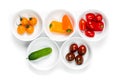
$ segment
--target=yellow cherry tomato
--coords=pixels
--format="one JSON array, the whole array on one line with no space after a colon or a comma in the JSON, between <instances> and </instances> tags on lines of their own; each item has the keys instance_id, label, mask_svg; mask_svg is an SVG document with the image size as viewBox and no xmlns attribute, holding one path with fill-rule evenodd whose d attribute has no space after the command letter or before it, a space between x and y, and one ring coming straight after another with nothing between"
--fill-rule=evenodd
<instances>
[{"instance_id":1,"label":"yellow cherry tomato","mask_svg":"<svg viewBox=\"0 0 120 80\"><path fill-rule=\"evenodd\" d=\"M26 27L26 31L28 34L32 34L34 31L34 27L30 25L27 25Z\"/></svg>"},{"instance_id":2,"label":"yellow cherry tomato","mask_svg":"<svg viewBox=\"0 0 120 80\"><path fill-rule=\"evenodd\" d=\"M29 24L29 22L27 18L26 17L22 17L20 18L21 24L25 26Z\"/></svg>"},{"instance_id":3,"label":"yellow cherry tomato","mask_svg":"<svg viewBox=\"0 0 120 80\"><path fill-rule=\"evenodd\" d=\"M20 24L19 26L18 24L17 32L18 34L23 35L24 34L26 29L25 30L25 26L24 26Z\"/></svg>"},{"instance_id":4,"label":"yellow cherry tomato","mask_svg":"<svg viewBox=\"0 0 120 80\"><path fill-rule=\"evenodd\" d=\"M31 17L30 19L29 17L29 23L31 26L35 26L37 23L37 19L35 17Z\"/></svg>"}]
</instances>

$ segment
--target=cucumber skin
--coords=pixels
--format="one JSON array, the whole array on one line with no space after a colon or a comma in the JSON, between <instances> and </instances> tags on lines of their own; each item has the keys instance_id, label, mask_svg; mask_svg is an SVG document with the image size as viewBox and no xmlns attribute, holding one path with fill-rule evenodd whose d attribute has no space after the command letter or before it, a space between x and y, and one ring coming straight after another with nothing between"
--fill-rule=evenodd
<instances>
[{"instance_id":1,"label":"cucumber skin","mask_svg":"<svg viewBox=\"0 0 120 80\"><path fill-rule=\"evenodd\" d=\"M32 52L28 57L29 60L35 60L42 57L49 55L52 51L52 48L48 47L46 48L45 48Z\"/></svg>"}]
</instances>

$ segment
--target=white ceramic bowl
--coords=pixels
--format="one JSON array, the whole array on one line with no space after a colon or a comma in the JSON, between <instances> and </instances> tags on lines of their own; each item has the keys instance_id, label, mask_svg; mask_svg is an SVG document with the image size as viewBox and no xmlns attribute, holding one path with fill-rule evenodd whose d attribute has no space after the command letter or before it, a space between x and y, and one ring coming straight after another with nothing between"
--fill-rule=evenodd
<instances>
[{"instance_id":1,"label":"white ceramic bowl","mask_svg":"<svg viewBox=\"0 0 120 80\"><path fill-rule=\"evenodd\" d=\"M59 48L57 44L48 38L44 37L39 37L41 38L38 38L31 42L29 46L28 45L27 54L27 58L30 54L30 53L35 51L38 50L42 49L46 47L51 47L52 49L52 53L51 54L36 60L30 61L28 58L27 60L29 63L34 69L44 71L52 69L54 67L56 67L54 66L58 63L59 55Z\"/></svg>"},{"instance_id":2,"label":"white ceramic bowl","mask_svg":"<svg viewBox=\"0 0 120 80\"><path fill-rule=\"evenodd\" d=\"M18 12L14 18L13 23L12 31L14 36L18 39L22 41L30 41L36 38L41 34L42 30L42 21L40 16L35 12L31 10L25 10ZM20 23L20 17L27 17L25 18L36 17L37 19L37 23L34 27L34 32L31 34L30 35L26 33L22 35L18 34L17 32L17 28Z\"/></svg>"},{"instance_id":3,"label":"white ceramic bowl","mask_svg":"<svg viewBox=\"0 0 120 80\"><path fill-rule=\"evenodd\" d=\"M77 29L80 36L84 39L88 41L98 41L101 40L104 36L105 38L106 33L107 35L108 26L108 22L106 16L104 15L105 14L100 11L96 10L91 10L84 12L80 17L77 24L78 26L77 28L79 29ZM80 19L82 18L86 20L85 15L88 13L96 13L94 14L99 13L103 16L103 20L102 20L104 24L104 28L103 31L99 32L100 31L96 32L98 31L95 32L95 36L91 38L86 36L85 33L85 31L81 31L79 28L79 23Z\"/></svg>"},{"instance_id":4,"label":"white ceramic bowl","mask_svg":"<svg viewBox=\"0 0 120 80\"><path fill-rule=\"evenodd\" d=\"M91 59L91 52L89 47L87 43L81 38L77 37L74 37L64 42L60 50L60 53L61 57L60 55L61 59L66 66L71 69L76 70L80 70L88 66L89 63ZM75 62L75 60L71 62L68 62L65 57L66 57L66 55L69 51L70 53L69 49L71 44L73 44L74 43L78 44L78 46L82 45L82 44L86 46L87 50L86 49L86 53L87 54L83 55L83 60L84 58L83 64L79 65L78 66ZM78 55L78 53L76 50L75 55Z\"/></svg>"},{"instance_id":5,"label":"white ceramic bowl","mask_svg":"<svg viewBox=\"0 0 120 80\"><path fill-rule=\"evenodd\" d=\"M45 23L44 30L48 37L53 40L56 41L64 41L68 39L74 34L75 30L75 25L73 17L69 12L62 10L58 10L54 11L48 15L48 16L45 21ZM70 34L69 35L59 34L50 32L49 27L50 24L53 20L56 21L62 22L62 18L66 13L69 17L73 26L74 31Z\"/></svg>"}]
</instances>

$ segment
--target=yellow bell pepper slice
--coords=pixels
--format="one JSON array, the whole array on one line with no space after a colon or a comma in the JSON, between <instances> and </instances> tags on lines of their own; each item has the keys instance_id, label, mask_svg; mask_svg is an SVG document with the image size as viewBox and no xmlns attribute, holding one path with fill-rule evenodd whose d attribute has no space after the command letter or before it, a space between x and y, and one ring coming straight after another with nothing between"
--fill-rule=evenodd
<instances>
[{"instance_id":1,"label":"yellow bell pepper slice","mask_svg":"<svg viewBox=\"0 0 120 80\"><path fill-rule=\"evenodd\" d=\"M67 32L64 30L63 31L62 23L57 21L52 21L49 26L49 28L51 32L62 33L62 34Z\"/></svg>"}]
</instances>

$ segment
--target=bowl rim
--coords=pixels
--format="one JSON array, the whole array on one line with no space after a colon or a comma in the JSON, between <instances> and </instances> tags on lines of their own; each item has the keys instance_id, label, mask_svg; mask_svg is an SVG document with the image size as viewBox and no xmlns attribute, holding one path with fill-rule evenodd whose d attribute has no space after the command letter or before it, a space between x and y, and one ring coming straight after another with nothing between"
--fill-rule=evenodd
<instances>
[{"instance_id":1,"label":"bowl rim","mask_svg":"<svg viewBox=\"0 0 120 80\"><path fill-rule=\"evenodd\" d=\"M44 31L47 36L48 37L52 40L54 41L61 42L68 40L70 38L75 34L76 30L76 25L74 17L69 11L61 9L57 9L59 10L54 10L52 11L45 17L44 26L46 26L47 23L46 22L49 17L50 16L55 13L58 12L63 12L69 15L72 19L74 23L73 26L74 26L74 30L70 35L65 38L60 40L51 38L49 34L46 29L46 27L44 27L43 28Z\"/></svg>"},{"instance_id":2,"label":"bowl rim","mask_svg":"<svg viewBox=\"0 0 120 80\"><path fill-rule=\"evenodd\" d=\"M81 70L85 68L89 65L91 61L92 53L90 47L90 46L83 38L77 37L72 37L72 38L68 40L63 43L60 49L60 58L63 64L70 69L75 70ZM65 59L63 59L62 49L66 44L67 43L71 40L73 40L74 39L80 39L84 44L85 42L85 46L86 44L89 51L89 59L88 57L87 62L82 64L83 65L77 65L82 67L77 67L75 68L74 66L74 68L70 66L67 64L66 65Z\"/></svg>"},{"instance_id":3,"label":"bowl rim","mask_svg":"<svg viewBox=\"0 0 120 80\"><path fill-rule=\"evenodd\" d=\"M36 11L29 9L23 9L25 10L21 10L16 13L12 21L12 27L11 31L14 36L19 40L22 41L27 41L25 42L30 41L31 41L39 37L43 31L43 22L41 17ZM17 35L17 34L14 29L15 24L14 26L16 18L22 13L25 13L28 12L26 13L31 12L35 15L36 15L39 20L40 24L39 28L40 27L41 27L41 31L40 29L39 34L37 34L34 38L28 39L23 39L18 36Z\"/></svg>"},{"instance_id":4,"label":"bowl rim","mask_svg":"<svg viewBox=\"0 0 120 80\"><path fill-rule=\"evenodd\" d=\"M85 11L78 17L77 24L78 28L77 26L77 31L80 36L87 41L95 42L99 41L105 37L106 36L109 29L109 24L108 19L105 14L101 11L93 9L88 9L90 10ZM104 32L100 33L103 35L98 38L93 38L95 37L91 38L87 37L88 36L83 35L82 31L79 29L79 22L82 17L83 19L83 16L86 16L84 15L88 13L98 13L102 14L102 15L104 18L105 23L105 27Z\"/></svg>"},{"instance_id":5,"label":"bowl rim","mask_svg":"<svg viewBox=\"0 0 120 80\"><path fill-rule=\"evenodd\" d=\"M59 49L60 51L60 49L58 45L55 41L52 40L47 37L39 37L37 38L31 42L27 48L26 54L27 53L26 57L28 57L29 51L31 46L35 43L36 43L37 40L41 39L45 39L51 41L53 45L54 44L56 46L58 53L57 52L57 57L58 57L54 63L55 64L53 64L50 66L46 68L40 68L34 67L32 63L27 59L27 61L29 64L30 65L35 69L39 71L47 71L53 69L58 63L60 55Z\"/></svg>"}]
</instances>

